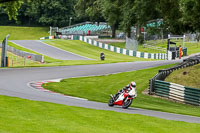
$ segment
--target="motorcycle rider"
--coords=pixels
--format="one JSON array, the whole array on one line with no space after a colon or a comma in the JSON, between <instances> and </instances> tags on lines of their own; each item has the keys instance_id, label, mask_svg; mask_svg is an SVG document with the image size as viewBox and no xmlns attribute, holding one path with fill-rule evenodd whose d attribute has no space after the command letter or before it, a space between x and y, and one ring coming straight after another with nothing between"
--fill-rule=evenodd
<instances>
[{"instance_id":1,"label":"motorcycle rider","mask_svg":"<svg viewBox=\"0 0 200 133\"><path fill-rule=\"evenodd\" d=\"M116 96L125 91L129 90L133 90L134 88L135 92L135 97L137 97L136 83L133 81L131 83L125 86L125 87L118 91L118 94L117 92Z\"/></svg>"}]
</instances>

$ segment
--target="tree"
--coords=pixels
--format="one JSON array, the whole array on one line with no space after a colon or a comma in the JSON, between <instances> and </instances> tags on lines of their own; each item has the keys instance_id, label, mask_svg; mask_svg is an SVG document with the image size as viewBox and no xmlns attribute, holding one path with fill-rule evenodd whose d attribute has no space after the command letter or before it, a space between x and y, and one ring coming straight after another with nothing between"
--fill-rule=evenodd
<instances>
[{"instance_id":1,"label":"tree","mask_svg":"<svg viewBox=\"0 0 200 133\"><path fill-rule=\"evenodd\" d=\"M76 13L79 18L86 18L87 20L87 16L90 20L91 21L95 21L99 22L101 20L106 20L109 25L111 25L112 31L112 37L115 37L115 33L118 26L120 22L121 14L120 6L122 5L123 1L119 0L78 0L77 4L75 5Z\"/></svg>"},{"instance_id":2,"label":"tree","mask_svg":"<svg viewBox=\"0 0 200 133\"><path fill-rule=\"evenodd\" d=\"M129 37L130 39L131 33L131 27L136 24L137 20L136 19L135 20L136 16L134 9L134 5L135 5L133 0L125 0L121 8L122 13L122 17L123 16L121 21L120 24L121 28L127 33L127 37Z\"/></svg>"},{"instance_id":3,"label":"tree","mask_svg":"<svg viewBox=\"0 0 200 133\"><path fill-rule=\"evenodd\" d=\"M182 14L182 16L181 20L184 24L188 26L188 31L196 32L200 32L200 11L199 13L200 5L200 1L198 0L180 0L180 10Z\"/></svg>"},{"instance_id":4,"label":"tree","mask_svg":"<svg viewBox=\"0 0 200 133\"><path fill-rule=\"evenodd\" d=\"M74 7L76 0L33 0L35 1L27 0L15 0L17 1L6 2L1 4L2 7L1 10L2 11L6 10L8 13L9 19L13 19L17 21L15 22L18 24L33 24L49 26L64 26L68 25L71 17L74 18L75 14L74 11ZM5 20L4 20L5 22L7 21Z\"/></svg>"},{"instance_id":5,"label":"tree","mask_svg":"<svg viewBox=\"0 0 200 133\"><path fill-rule=\"evenodd\" d=\"M0 0L0 3L3 3L13 1L17 1L15 0Z\"/></svg>"},{"instance_id":6,"label":"tree","mask_svg":"<svg viewBox=\"0 0 200 133\"><path fill-rule=\"evenodd\" d=\"M18 11L20 8L23 2L22 0L0 0L0 7L4 7L7 12L8 12L9 19L11 20L12 19L17 20Z\"/></svg>"},{"instance_id":7,"label":"tree","mask_svg":"<svg viewBox=\"0 0 200 133\"><path fill-rule=\"evenodd\" d=\"M115 38L116 34L116 29L118 28L119 24L121 21L122 17L122 13L121 8L123 4L123 1L121 0L103 0L103 9L102 11L104 12L102 12L105 19L108 23L110 26L111 24L112 33L112 37Z\"/></svg>"},{"instance_id":8,"label":"tree","mask_svg":"<svg viewBox=\"0 0 200 133\"><path fill-rule=\"evenodd\" d=\"M165 28L169 31L174 34L182 34L185 30L186 27L183 24L181 20L182 16L182 13L180 11L180 6L179 1L181 0L160 0L159 6L161 7L159 7L161 14L161 15L163 19Z\"/></svg>"},{"instance_id":9,"label":"tree","mask_svg":"<svg viewBox=\"0 0 200 133\"><path fill-rule=\"evenodd\" d=\"M155 0L124 0L124 3L122 7L122 12L123 16L122 20L121 25L127 34L128 37L130 37L130 35L131 27L133 26L137 27L138 30L137 31L138 33L136 34L140 35L140 30L141 26L143 26L150 20L154 19L159 18L159 11L157 9L157 1Z\"/></svg>"},{"instance_id":10,"label":"tree","mask_svg":"<svg viewBox=\"0 0 200 133\"><path fill-rule=\"evenodd\" d=\"M83 19L87 20L89 19L90 21L97 22L104 21L104 19L102 15L102 12L103 4L102 0L78 0L75 6L75 10L76 14L79 19Z\"/></svg>"},{"instance_id":11,"label":"tree","mask_svg":"<svg viewBox=\"0 0 200 133\"><path fill-rule=\"evenodd\" d=\"M31 2L30 2L26 5L27 7L23 15L29 17L31 21L32 20L35 21L40 24L44 25L53 26L65 26L69 24L70 18L70 17L74 17L74 0L35 0Z\"/></svg>"}]
</instances>

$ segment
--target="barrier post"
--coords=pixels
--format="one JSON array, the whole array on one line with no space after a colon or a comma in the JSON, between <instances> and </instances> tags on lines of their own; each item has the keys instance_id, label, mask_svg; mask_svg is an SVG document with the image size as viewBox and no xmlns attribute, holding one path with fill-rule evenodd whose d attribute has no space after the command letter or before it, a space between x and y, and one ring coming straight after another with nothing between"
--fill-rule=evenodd
<instances>
[{"instance_id":1,"label":"barrier post","mask_svg":"<svg viewBox=\"0 0 200 133\"><path fill-rule=\"evenodd\" d=\"M149 88L150 86L149 91L149 93L151 96L154 89L154 84L153 86L154 82L154 79L150 79L150 84Z\"/></svg>"},{"instance_id":2,"label":"barrier post","mask_svg":"<svg viewBox=\"0 0 200 133\"><path fill-rule=\"evenodd\" d=\"M9 67L9 57L7 55L6 60L6 67Z\"/></svg>"},{"instance_id":3,"label":"barrier post","mask_svg":"<svg viewBox=\"0 0 200 133\"><path fill-rule=\"evenodd\" d=\"M7 61L6 63L7 59L7 42L9 35L9 33L5 38L2 43L2 49L1 62L1 67L6 67L7 65Z\"/></svg>"}]
</instances>

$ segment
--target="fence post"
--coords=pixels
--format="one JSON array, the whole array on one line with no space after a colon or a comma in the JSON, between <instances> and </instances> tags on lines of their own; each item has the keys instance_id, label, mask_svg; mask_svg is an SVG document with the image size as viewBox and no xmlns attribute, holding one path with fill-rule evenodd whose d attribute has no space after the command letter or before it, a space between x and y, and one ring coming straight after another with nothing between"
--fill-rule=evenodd
<instances>
[{"instance_id":1,"label":"fence post","mask_svg":"<svg viewBox=\"0 0 200 133\"><path fill-rule=\"evenodd\" d=\"M149 91L149 93L151 96L154 90L154 79L151 79L150 81L150 85L149 88L150 86Z\"/></svg>"},{"instance_id":2,"label":"fence post","mask_svg":"<svg viewBox=\"0 0 200 133\"><path fill-rule=\"evenodd\" d=\"M26 64L26 57L24 55L24 67Z\"/></svg>"},{"instance_id":3,"label":"fence post","mask_svg":"<svg viewBox=\"0 0 200 133\"><path fill-rule=\"evenodd\" d=\"M7 65L7 43L9 35L9 33L5 38L2 43L2 49L1 62L1 67L6 67Z\"/></svg>"}]
</instances>

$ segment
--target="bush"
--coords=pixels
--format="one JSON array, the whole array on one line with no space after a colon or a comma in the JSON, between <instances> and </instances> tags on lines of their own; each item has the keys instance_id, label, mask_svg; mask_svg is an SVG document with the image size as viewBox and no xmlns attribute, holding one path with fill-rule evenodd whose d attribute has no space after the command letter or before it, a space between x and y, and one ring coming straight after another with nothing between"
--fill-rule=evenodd
<instances>
[{"instance_id":1,"label":"bush","mask_svg":"<svg viewBox=\"0 0 200 133\"><path fill-rule=\"evenodd\" d=\"M142 34L140 34L137 40L139 44L143 44L144 42L144 35Z\"/></svg>"}]
</instances>

